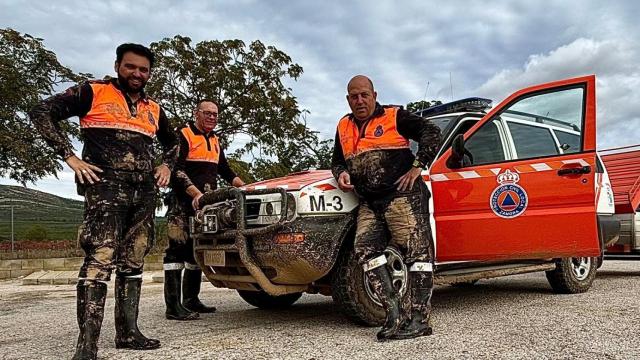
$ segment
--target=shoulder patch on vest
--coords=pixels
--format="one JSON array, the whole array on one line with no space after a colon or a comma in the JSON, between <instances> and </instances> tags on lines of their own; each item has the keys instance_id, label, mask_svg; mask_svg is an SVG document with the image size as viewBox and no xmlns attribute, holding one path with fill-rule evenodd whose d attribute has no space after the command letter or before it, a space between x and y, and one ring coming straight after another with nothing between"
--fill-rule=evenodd
<instances>
[{"instance_id":1,"label":"shoulder patch on vest","mask_svg":"<svg viewBox=\"0 0 640 360\"><path fill-rule=\"evenodd\" d=\"M384 131L382 125L378 125L375 130L374 132L374 136L379 137L381 137L384 133Z\"/></svg>"},{"instance_id":2,"label":"shoulder patch on vest","mask_svg":"<svg viewBox=\"0 0 640 360\"><path fill-rule=\"evenodd\" d=\"M148 112L148 120L150 124L155 125L156 123L156 122L152 113L150 112Z\"/></svg>"}]
</instances>

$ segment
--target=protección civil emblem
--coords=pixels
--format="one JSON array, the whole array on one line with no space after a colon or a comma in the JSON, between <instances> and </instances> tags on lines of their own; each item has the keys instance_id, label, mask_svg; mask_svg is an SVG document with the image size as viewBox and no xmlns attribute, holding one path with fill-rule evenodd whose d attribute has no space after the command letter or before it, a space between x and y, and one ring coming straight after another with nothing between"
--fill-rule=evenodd
<instances>
[{"instance_id":1,"label":"protecci\u00f3n civil emblem","mask_svg":"<svg viewBox=\"0 0 640 360\"><path fill-rule=\"evenodd\" d=\"M497 176L497 181L500 185L492 192L490 199L490 207L497 216L504 218L514 218L520 215L526 210L528 203L528 197L526 191L519 185L516 183L520 180L518 174L507 169L505 172Z\"/></svg>"},{"instance_id":2,"label":"protecci\u00f3n civil emblem","mask_svg":"<svg viewBox=\"0 0 640 360\"><path fill-rule=\"evenodd\" d=\"M381 137L383 135L384 131L382 125L378 125L375 130L374 132L374 136L377 137Z\"/></svg>"}]
</instances>

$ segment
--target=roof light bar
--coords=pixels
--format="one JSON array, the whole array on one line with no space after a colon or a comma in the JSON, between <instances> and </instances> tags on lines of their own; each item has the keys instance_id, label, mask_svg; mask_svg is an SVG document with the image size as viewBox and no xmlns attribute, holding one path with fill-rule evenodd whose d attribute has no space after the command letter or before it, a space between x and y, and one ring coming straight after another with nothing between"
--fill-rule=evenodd
<instances>
[{"instance_id":1,"label":"roof light bar","mask_svg":"<svg viewBox=\"0 0 640 360\"><path fill-rule=\"evenodd\" d=\"M490 108L492 103L492 100L484 98L472 97L430 107L421 111L416 112L416 114L425 117L429 117L448 113L468 111L479 111L483 112Z\"/></svg>"}]
</instances>

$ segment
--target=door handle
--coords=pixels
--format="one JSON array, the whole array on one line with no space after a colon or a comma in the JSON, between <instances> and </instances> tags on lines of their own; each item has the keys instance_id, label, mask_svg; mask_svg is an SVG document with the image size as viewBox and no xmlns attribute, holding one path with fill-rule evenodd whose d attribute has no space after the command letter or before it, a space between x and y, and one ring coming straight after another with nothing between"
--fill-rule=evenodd
<instances>
[{"instance_id":1,"label":"door handle","mask_svg":"<svg viewBox=\"0 0 640 360\"><path fill-rule=\"evenodd\" d=\"M587 174L591 172L591 166L581 166L583 167L569 168L561 169L557 172L559 176L572 175Z\"/></svg>"}]
</instances>

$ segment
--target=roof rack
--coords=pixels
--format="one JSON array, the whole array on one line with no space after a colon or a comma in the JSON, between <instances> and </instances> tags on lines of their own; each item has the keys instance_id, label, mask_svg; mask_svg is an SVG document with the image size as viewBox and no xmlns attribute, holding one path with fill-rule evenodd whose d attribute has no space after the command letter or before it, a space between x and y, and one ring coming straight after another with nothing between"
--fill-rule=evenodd
<instances>
[{"instance_id":1,"label":"roof rack","mask_svg":"<svg viewBox=\"0 0 640 360\"><path fill-rule=\"evenodd\" d=\"M416 112L417 115L424 117L428 117L450 113L467 111L480 112L484 112L491 107L492 100L484 98L472 97L430 107L421 111Z\"/></svg>"},{"instance_id":2,"label":"roof rack","mask_svg":"<svg viewBox=\"0 0 640 360\"><path fill-rule=\"evenodd\" d=\"M568 127L573 130L579 132L580 128L576 125L569 122L564 121L539 115L519 111L511 110L504 110L503 113L516 115L524 117L533 118L535 122L540 123L552 123L563 126Z\"/></svg>"}]
</instances>

